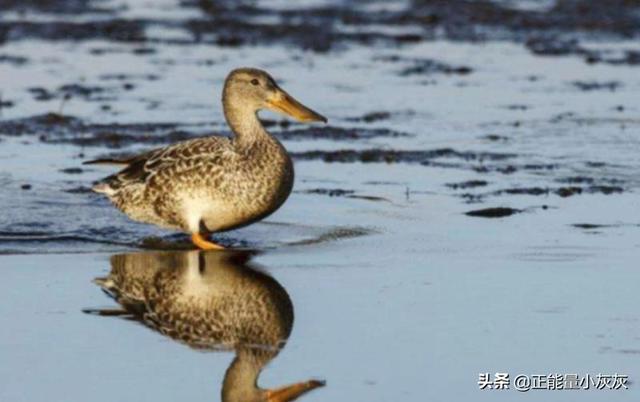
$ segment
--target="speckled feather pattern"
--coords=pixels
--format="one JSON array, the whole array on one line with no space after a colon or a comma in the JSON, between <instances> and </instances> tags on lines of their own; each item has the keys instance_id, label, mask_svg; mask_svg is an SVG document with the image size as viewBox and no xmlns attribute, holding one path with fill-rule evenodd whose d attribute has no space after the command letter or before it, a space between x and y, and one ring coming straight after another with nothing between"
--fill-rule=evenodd
<instances>
[{"instance_id":1,"label":"speckled feather pattern","mask_svg":"<svg viewBox=\"0 0 640 402\"><path fill-rule=\"evenodd\" d=\"M203 223L207 231L223 231L250 224L272 213L284 203L291 191L293 180L293 166L288 154L279 142L265 132L248 143L215 136L186 141L164 148L151 151L132 159L127 167L120 172L105 179L103 183L108 187L104 191L114 204L132 219L169 228L197 232Z\"/></svg>"}]
</instances>

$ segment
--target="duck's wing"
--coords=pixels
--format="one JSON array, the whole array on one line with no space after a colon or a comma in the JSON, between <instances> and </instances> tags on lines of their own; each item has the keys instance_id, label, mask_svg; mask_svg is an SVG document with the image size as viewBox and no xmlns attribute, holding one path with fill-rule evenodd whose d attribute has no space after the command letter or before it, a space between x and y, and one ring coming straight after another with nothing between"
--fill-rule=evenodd
<instances>
[{"instance_id":1,"label":"duck's wing","mask_svg":"<svg viewBox=\"0 0 640 402\"><path fill-rule=\"evenodd\" d=\"M124 187L138 183L145 183L156 173L167 168L174 168L178 174L181 166L190 166L189 161L198 161L207 160L211 163L222 163L221 161L232 156L234 152L229 138L212 136L185 141L166 147L152 150L126 160L100 159L84 163L89 164L108 164L126 166L121 171L104 179L92 189L98 193L112 194Z\"/></svg>"}]
</instances>

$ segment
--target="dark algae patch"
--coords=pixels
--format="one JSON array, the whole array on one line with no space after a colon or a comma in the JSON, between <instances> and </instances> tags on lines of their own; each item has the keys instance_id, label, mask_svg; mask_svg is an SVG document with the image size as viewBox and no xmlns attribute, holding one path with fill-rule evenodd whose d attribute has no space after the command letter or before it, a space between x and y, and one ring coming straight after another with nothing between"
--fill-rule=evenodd
<instances>
[{"instance_id":1,"label":"dark algae patch","mask_svg":"<svg viewBox=\"0 0 640 402\"><path fill-rule=\"evenodd\" d=\"M14 106L14 102L13 101L2 99L0 96L0 112L3 108L6 109L10 108Z\"/></svg>"},{"instance_id":2,"label":"dark algae patch","mask_svg":"<svg viewBox=\"0 0 640 402\"><path fill-rule=\"evenodd\" d=\"M574 81L572 84L576 87L582 91L606 90L611 91L615 91L623 85L620 82L616 81L599 82L595 81Z\"/></svg>"},{"instance_id":3,"label":"dark algae patch","mask_svg":"<svg viewBox=\"0 0 640 402\"><path fill-rule=\"evenodd\" d=\"M332 196L330 197L349 196L355 194L355 190L336 189L320 188L314 189L304 190L303 193L308 194L318 194Z\"/></svg>"},{"instance_id":4,"label":"dark algae patch","mask_svg":"<svg viewBox=\"0 0 640 402\"><path fill-rule=\"evenodd\" d=\"M28 61L27 57L9 55L7 54L0 54L0 64L4 63L8 64L17 65L22 65L26 64Z\"/></svg>"},{"instance_id":5,"label":"dark algae patch","mask_svg":"<svg viewBox=\"0 0 640 402\"><path fill-rule=\"evenodd\" d=\"M108 9L100 7L100 1L82 0L59 0L55 1L43 0L1 0L0 7L5 11L13 11L22 13L29 12L36 12L51 13L61 15L67 14L72 15L94 13L109 13Z\"/></svg>"},{"instance_id":6,"label":"dark algae patch","mask_svg":"<svg viewBox=\"0 0 640 402\"><path fill-rule=\"evenodd\" d=\"M447 183L446 186L450 188L455 190L462 189L466 189L479 187L483 187L488 185L488 182L483 180L470 180L468 181L456 183Z\"/></svg>"},{"instance_id":7,"label":"dark algae patch","mask_svg":"<svg viewBox=\"0 0 640 402\"><path fill-rule=\"evenodd\" d=\"M81 146L105 146L111 148L117 148L137 144L163 145L207 135L226 135L228 128L221 132L217 130L213 133L206 129L211 127L213 123L200 123L193 125L183 125L179 123L92 123L76 117L54 113L47 114L18 119L0 121L0 136L5 135L11 136L38 135L42 142L54 144L71 144ZM382 137L409 137L409 134L385 128L375 128L365 127L347 128L335 126L310 126L302 127L298 126L290 127L290 123L284 124L270 121L266 126L275 126L279 129L272 129L272 134L276 137L288 141L321 139L336 141L342 141L361 140Z\"/></svg>"},{"instance_id":8,"label":"dark algae patch","mask_svg":"<svg viewBox=\"0 0 640 402\"><path fill-rule=\"evenodd\" d=\"M78 187L74 187L62 190L63 191L67 193L74 194L88 194L92 193L92 191L90 187L84 186L76 186Z\"/></svg>"},{"instance_id":9,"label":"dark algae patch","mask_svg":"<svg viewBox=\"0 0 640 402\"><path fill-rule=\"evenodd\" d=\"M607 195L620 194L625 191L623 187L608 185L589 185L581 186L576 185L572 186L566 186L553 188L549 187L518 187L502 189L490 192L484 192L472 193L468 192L458 195L468 202L483 202L487 197L504 196L549 196L553 195L563 198L573 197L578 195L597 194ZM473 185L469 187L460 187L460 185L464 186L466 182L461 184L447 185L447 186L455 190L460 189L472 189L478 187Z\"/></svg>"},{"instance_id":10,"label":"dark algae patch","mask_svg":"<svg viewBox=\"0 0 640 402\"><path fill-rule=\"evenodd\" d=\"M315 151L292 153L292 156L301 160L322 160L326 162L353 163L353 162L376 163L418 163L427 162L432 159L444 158L457 159L468 161L496 161L516 158L516 154L508 153L464 151L460 151L450 148L440 148L429 150L395 150L379 149L357 150Z\"/></svg>"},{"instance_id":11,"label":"dark algae patch","mask_svg":"<svg viewBox=\"0 0 640 402\"><path fill-rule=\"evenodd\" d=\"M472 217L495 218L501 218L506 217L523 212L523 210L505 207L491 207L493 208L488 208L469 211L464 214Z\"/></svg>"},{"instance_id":12,"label":"dark algae patch","mask_svg":"<svg viewBox=\"0 0 640 402\"><path fill-rule=\"evenodd\" d=\"M33 88L28 88L28 92L32 95L35 100L40 101L48 101L53 99L57 96L55 94L51 92L44 88L38 87L31 87Z\"/></svg>"},{"instance_id":13,"label":"dark algae patch","mask_svg":"<svg viewBox=\"0 0 640 402\"><path fill-rule=\"evenodd\" d=\"M0 21L0 42L28 39L87 41L99 39L116 42L139 43L135 54L146 55L155 53L152 45L165 42L182 45L201 43L231 47L260 44L283 44L319 52L341 49L353 43L369 46L377 44L403 45L429 40L444 39L460 41L510 40L523 43L536 54L553 56L572 54L582 55L589 62L640 63L640 52L629 50L621 57L612 57L606 53L582 48L578 40L591 38L596 34L628 39L637 37L640 32L640 6L637 1L625 0L598 1L582 0L562 0L549 5L527 8L512 7L510 3L486 0L470 1L443 1L409 0L404 7L369 7L372 1L333 3L326 5L302 5L292 2L286 7L271 8L257 2L185 0L177 6L200 12L181 19L145 18L125 18L118 3L93 1L62 0L58 1L2 1L2 10L21 12L83 15L80 21L25 19ZM422 61L400 73L411 75L439 71L451 74L468 74L472 70L465 66L442 67L429 61ZM167 29L183 31L178 40L152 34ZM384 27L413 27L409 32L395 32Z\"/></svg>"},{"instance_id":14,"label":"dark algae patch","mask_svg":"<svg viewBox=\"0 0 640 402\"><path fill-rule=\"evenodd\" d=\"M308 126L302 128L284 129L272 132L273 135L279 138L287 140L308 139L326 139L336 141L355 140L368 139L380 137L410 137L411 135L385 128L347 128L335 126Z\"/></svg>"},{"instance_id":15,"label":"dark algae patch","mask_svg":"<svg viewBox=\"0 0 640 402\"><path fill-rule=\"evenodd\" d=\"M509 141L509 137L504 136L495 134L488 134L480 138L492 142L504 142Z\"/></svg>"},{"instance_id":16,"label":"dark algae patch","mask_svg":"<svg viewBox=\"0 0 640 402\"><path fill-rule=\"evenodd\" d=\"M442 1L415 0L407 2L406 7L390 9L381 8L373 9L366 7L370 2L335 4L329 6L297 7L275 10L245 3L241 8L233 2L223 1L215 2L191 1L184 4L201 10L210 18L190 21L190 28L195 39L206 40L209 33L217 43L230 46L275 40L296 45L316 51L326 51L342 43L355 42L366 44L383 41L401 44L425 40L441 39L474 41L483 40L502 40L509 39L521 42L531 41L529 47L540 53L558 55L576 52L578 32L584 36L596 34L616 35L621 38L630 38L638 35L640 28L639 3L627 0L615 0L604 2L584 0L570 0L558 1L548 6L525 8L510 7L510 3L484 0L472 1ZM389 34L374 28L381 25L394 26L414 26L418 28L412 33ZM275 25L260 24L258 17L270 17L279 22ZM360 30L343 30L341 26L352 27L368 27Z\"/></svg>"},{"instance_id":17,"label":"dark algae patch","mask_svg":"<svg viewBox=\"0 0 640 402\"><path fill-rule=\"evenodd\" d=\"M58 99L66 101L72 99L78 98L84 101L95 101L114 100L115 92L116 87L105 87L94 85L87 85L75 83L73 84L64 84L55 89L51 90L46 88L38 87L33 87L26 89L36 101L49 101L54 99Z\"/></svg>"},{"instance_id":18,"label":"dark algae patch","mask_svg":"<svg viewBox=\"0 0 640 402\"><path fill-rule=\"evenodd\" d=\"M356 199L360 199L370 201L390 201L383 197L356 194L354 190L339 189L319 188L314 189L309 189L300 192L306 194L326 195L332 197L342 197Z\"/></svg>"},{"instance_id":19,"label":"dark algae patch","mask_svg":"<svg viewBox=\"0 0 640 402\"><path fill-rule=\"evenodd\" d=\"M605 228L612 226L610 225L595 224L585 223L580 223L578 224L574 224L570 225L572 226L579 229L590 230Z\"/></svg>"},{"instance_id":20,"label":"dark algae patch","mask_svg":"<svg viewBox=\"0 0 640 402\"><path fill-rule=\"evenodd\" d=\"M370 123L387 120L391 118L391 113L386 111L375 111L377 112L372 112L362 115L364 116L347 119L351 121Z\"/></svg>"},{"instance_id":21,"label":"dark algae patch","mask_svg":"<svg viewBox=\"0 0 640 402\"><path fill-rule=\"evenodd\" d=\"M600 233L599 230L602 229L633 228L636 229L640 227L640 224L636 223L618 223L606 224L584 223L576 223L569 226L580 229L588 233Z\"/></svg>"},{"instance_id":22,"label":"dark algae patch","mask_svg":"<svg viewBox=\"0 0 640 402\"><path fill-rule=\"evenodd\" d=\"M422 58L408 58L395 55L390 56L378 56L374 58L374 61L379 61L405 64L408 66L398 71L399 76L427 75L434 74L457 75L466 75L472 73L473 69L467 66L451 65L437 60Z\"/></svg>"},{"instance_id":23,"label":"dark algae patch","mask_svg":"<svg viewBox=\"0 0 640 402\"><path fill-rule=\"evenodd\" d=\"M556 179L557 182L569 184L574 185L593 185L597 183L606 184L606 186L599 186L602 187L610 187L614 188L616 185L620 185L624 184L624 180L616 178L607 177L601 178L597 178L585 176L570 176ZM596 165L591 166L594 168L604 167L604 165Z\"/></svg>"},{"instance_id":24,"label":"dark algae patch","mask_svg":"<svg viewBox=\"0 0 640 402\"><path fill-rule=\"evenodd\" d=\"M465 66L453 66L437 61L425 59L412 60L412 65L401 70L398 75L402 76L423 75L436 73L464 75L470 74L473 70L469 67Z\"/></svg>"},{"instance_id":25,"label":"dark algae patch","mask_svg":"<svg viewBox=\"0 0 640 402\"><path fill-rule=\"evenodd\" d=\"M60 172L67 174L80 174L84 172L82 168L75 167L72 167L68 168L60 169Z\"/></svg>"},{"instance_id":26,"label":"dark algae patch","mask_svg":"<svg viewBox=\"0 0 640 402\"><path fill-rule=\"evenodd\" d=\"M536 196L553 194L564 198L582 194L603 194L607 195L617 193L622 193L624 189L618 186L591 185L589 186L568 186L556 188L531 187L517 188L510 188L493 192L492 195L529 195Z\"/></svg>"},{"instance_id":27,"label":"dark algae patch","mask_svg":"<svg viewBox=\"0 0 640 402\"><path fill-rule=\"evenodd\" d=\"M0 136L5 135L11 136L38 135L43 142L60 143L69 143L77 145L107 145L119 142L124 144L163 141L171 142L171 139L165 139L150 140L155 133L164 133L177 130L178 124L166 123L97 124L88 122L76 117L55 113L42 114L25 118L0 121ZM175 140L189 138L189 135L167 135Z\"/></svg>"}]
</instances>

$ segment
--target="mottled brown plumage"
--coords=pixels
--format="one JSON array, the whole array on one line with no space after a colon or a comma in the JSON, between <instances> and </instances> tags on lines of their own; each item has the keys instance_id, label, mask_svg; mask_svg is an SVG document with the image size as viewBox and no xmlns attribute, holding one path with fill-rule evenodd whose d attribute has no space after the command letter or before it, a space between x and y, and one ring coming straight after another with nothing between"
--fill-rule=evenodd
<instances>
[{"instance_id":1,"label":"mottled brown plumage","mask_svg":"<svg viewBox=\"0 0 640 402\"><path fill-rule=\"evenodd\" d=\"M95 281L123 307L123 313L141 321L150 328L194 348L201 349L221 350L232 349L237 355L224 375L221 399L225 402L290 401L324 383L312 380L275 390L266 390L257 386L257 379L264 366L275 357L288 339L293 323L293 307L290 299L284 288L271 277L248 266L249 254L237 252L192 252L116 254L111 261L112 268L109 276ZM114 310L105 310L111 314Z\"/></svg>"},{"instance_id":2,"label":"mottled brown plumage","mask_svg":"<svg viewBox=\"0 0 640 402\"><path fill-rule=\"evenodd\" d=\"M281 89L267 73L261 70L244 68L232 71L226 79L223 94L223 106L226 120L235 135L231 138L214 136L194 139L151 151L125 161L93 161L88 163L119 163L126 166L122 171L107 178L94 187L94 191L106 194L116 207L135 220L195 234L215 232L233 229L255 222L271 214L283 204L291 192L294 174L292 162L283 146L264 129L257 116L259 110L266 108L288 114L302 121L327 121L324 117L302 105ZM200 241L198 245L207 249L207 244Z\"/></svg>"}]
</instances>

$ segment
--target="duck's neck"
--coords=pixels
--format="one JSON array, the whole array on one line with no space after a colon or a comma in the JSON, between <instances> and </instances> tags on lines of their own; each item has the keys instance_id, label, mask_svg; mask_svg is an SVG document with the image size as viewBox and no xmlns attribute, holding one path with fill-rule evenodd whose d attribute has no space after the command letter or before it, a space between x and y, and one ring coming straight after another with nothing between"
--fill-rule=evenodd
<instances>
[{"instance_id":1,"label":"duck's neck","mask_svg":"<svg viewBox=\"0 0 640 402\"><path fill-rule=\"evenodd\" d=\"M265 129L257 116L257 111L252 108L242 105L242 103L231 103L226 96L223 100L224 115L227 123L231 129L234 135L234 143L241 147L250 146L258 141L274 140Z\"/></svg>"}]
</instances>

